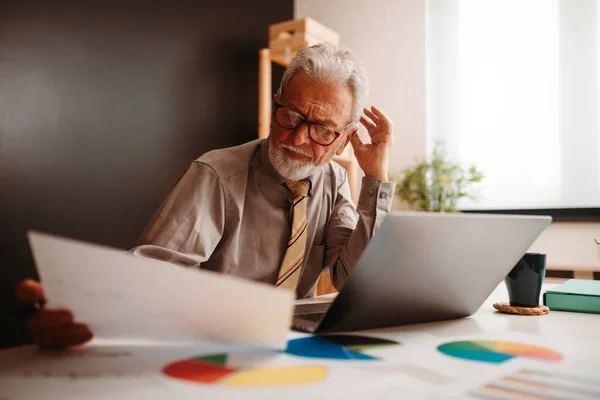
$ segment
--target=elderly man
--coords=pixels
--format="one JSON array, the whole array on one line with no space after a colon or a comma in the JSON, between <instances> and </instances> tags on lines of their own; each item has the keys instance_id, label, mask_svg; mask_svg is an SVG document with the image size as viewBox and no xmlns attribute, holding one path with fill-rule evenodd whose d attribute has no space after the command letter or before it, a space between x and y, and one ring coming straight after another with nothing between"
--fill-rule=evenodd
<instances>
[{"instance_id":1,"label":"elderly man","mask_svg":"<svg viewBox=\"0 0 600 400\"><path fill-rule=\"evenodd\" d=\"M152 218L132 252L136 255L157 258L190 267L202 268L271 284L296 292L298 298L313 295L318 277L325 268L329 268L334 286L340 288L373 234L390 210L395 185L388 181L388 160L393 131L391 120L376 107L362 108L368 84L363 67L349 50L329 45L317 45L299 51L284 74L274 102L270 136L265 140L258 140L235 147L211 151L192 163ZM29 326L36 342L42 347L62 347L83 343L93 335L84 324L76 323L68 310L43 309L30 317ZM364 176L357 208L352 203L345 170L330 160L342 152L350 140ZM43 299L42 286L32 281L24 281L17 287L17 296L24 301L39 301ZM360 121L371 138L371 144L364 144L356 133Z\"/></svg>"}]
</instances>

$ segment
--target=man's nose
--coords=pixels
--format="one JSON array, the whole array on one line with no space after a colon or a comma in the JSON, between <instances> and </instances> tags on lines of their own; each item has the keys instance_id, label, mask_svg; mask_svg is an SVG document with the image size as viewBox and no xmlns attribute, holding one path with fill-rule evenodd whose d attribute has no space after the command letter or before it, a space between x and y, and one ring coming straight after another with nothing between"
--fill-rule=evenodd
<instances>
[{"instance_id":1,"label":"man's nose","mask_svg":"<svg viewBox=\"0 0 600 400\"><path fill-rule=\"evenodd\" d=\"M304 123L294 130L293 135L293 144L300 147L301 146L310 144L310 137L308 124Z\"/></svg>"}]
</instances>

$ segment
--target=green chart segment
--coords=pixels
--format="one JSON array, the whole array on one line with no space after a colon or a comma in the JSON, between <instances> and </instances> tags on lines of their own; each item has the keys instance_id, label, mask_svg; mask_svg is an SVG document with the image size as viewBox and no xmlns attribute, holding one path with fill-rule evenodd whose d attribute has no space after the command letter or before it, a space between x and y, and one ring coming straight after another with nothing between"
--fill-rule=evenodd
<instances>
[{"instance_id":1,"label":"green chart segment","mask_svg":"<svg viewBox=\"0 0 600 400\"><path fill-rule=\"evenodd\" d=\"M562 355L552 350L537 346L512 342L492 341L458 341L443 344L437 347L438 351L448 356L465 360L497 364L505 362L516 357L520 357L548 361L561 361Z\"/></svg>"},{"instance_id":2,"label":"green chart segment","mask_svg":"<svg viewBox=\"0 0 600 400\"><path fill-rule=\"evenodd\" d=\"M363 351L398 345L400 343L390 340L370 337L366 336L348 335L325 335L321 336L314 336L290 340L284 353L300 357L337 360L359 360L363 361L374 360L378 358L363 353Z\"/></svg>"}]
</instances>

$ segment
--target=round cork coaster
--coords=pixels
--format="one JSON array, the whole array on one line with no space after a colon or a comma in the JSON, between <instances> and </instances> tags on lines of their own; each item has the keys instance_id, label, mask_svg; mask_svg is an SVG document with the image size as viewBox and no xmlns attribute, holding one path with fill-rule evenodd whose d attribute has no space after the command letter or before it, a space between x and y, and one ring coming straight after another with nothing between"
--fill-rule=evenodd
<instances>
[{"instance_id":1,"label":"round cork coaster","mask_svg":"<svg viewBox=\"0 0 600 400\"><path fill-rule=\"evenodd\" d=\"M532 316L544 315L549 314L550 310L547 306L541 305L532 308L511 306L508 302L500 302L494 304L493 307L497 310L502 313L515 314L519 315Z\"/></svg>"}]
</instances>

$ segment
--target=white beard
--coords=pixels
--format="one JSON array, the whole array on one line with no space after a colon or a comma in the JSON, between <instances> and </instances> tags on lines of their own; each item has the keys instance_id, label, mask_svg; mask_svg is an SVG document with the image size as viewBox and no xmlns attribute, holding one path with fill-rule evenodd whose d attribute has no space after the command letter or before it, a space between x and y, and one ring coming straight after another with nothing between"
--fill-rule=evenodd
<instances>
[{"instance_id":1,"label":"white beard","mask_svg":"<svg viewBox=\"0 0 600 400\"><path fill-rule=\"evenodd\" d=\"M277 173L287 180L298 181L306 178L314 174L325 167L326 163L316 167L311 160L309 161L298 160L290 158L285 149L286 148L304 155L311 157L311 156L301 149L283 144L276 148L272 145L270 139L267 146L269 146L268 150L269 158L273 166Z\"/></svg>"},{"instance_id":2,"label":"white beard","mask_svg":"<svg viewBox=\"0 0 600 400\"><path fill-rule=\"evenodd\" d=\"M340 142L336 150L331 155L327 161L318 166L313 164L314 159L314 155L306 152L306 150L293 146L282 144L277 148L274 147L271 141L271 137L268 140L268 152L269 158L274 168L278 174L287 180L298 181L306 178L324 169L326 166L333 158L343 143L344 142ZM311 158L307 161L292 159L287 153L286 148Z\"/></svg>"}]
</instances>

